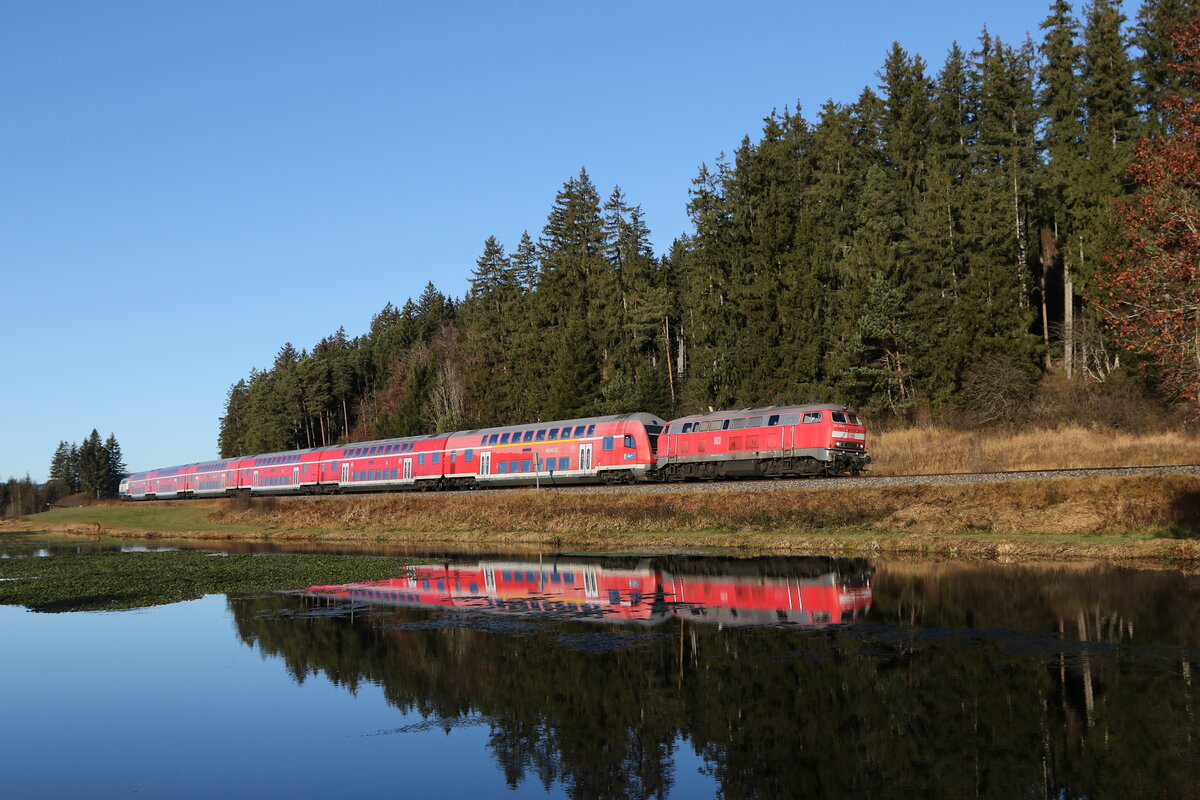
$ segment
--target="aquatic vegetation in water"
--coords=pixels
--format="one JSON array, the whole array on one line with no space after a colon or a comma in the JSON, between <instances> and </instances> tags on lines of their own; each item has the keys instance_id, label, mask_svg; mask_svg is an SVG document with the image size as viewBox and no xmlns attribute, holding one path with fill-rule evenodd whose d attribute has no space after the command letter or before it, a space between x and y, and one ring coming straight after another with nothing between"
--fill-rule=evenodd
<instances>
[{"instance_id":1,"label":"aquatic vegetation in water","mask_svg":"<svg viewBox=\"0 0 1200 800\"><path fill-rule=\"evenodd\" d=\"M317 582L378 579L394 576L410 562L403 559L353 556L303 555L269 556L235 555L219 558L197 550L148 553L127 553L111 552L70 554L43 558L0 558L0 578L33 578L37 580L0 580L0 604L21 605L35 611L48 612L130 609L190 600L214 593L249 593L289 589Z\"/></svg>"}]
</instances>

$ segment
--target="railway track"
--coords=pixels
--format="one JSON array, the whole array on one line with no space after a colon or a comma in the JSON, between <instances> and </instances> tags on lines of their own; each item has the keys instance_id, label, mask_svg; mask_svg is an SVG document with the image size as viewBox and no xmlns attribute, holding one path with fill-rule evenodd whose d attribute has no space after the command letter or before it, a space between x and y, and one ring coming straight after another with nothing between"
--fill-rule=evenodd
<instances>
[{"instance_id":1,"label":"railway track","mask_svg":"<svg viewBox=\"0 0 1200 800\"><path fill-rule=\"evenodd\" d=\"M1191 464L1043 470L1016 470L981 473L951 473L893 476L872 476L837 478L759 479L614 486L583 486L557 487L557 491L585 493L590 492L675 492L706 491L714 489L734 489L740 491L811 490L841 489L846 488L986 483L1019 480L1042 480L1068 478L1139 476L1170 474L1200 475L1200 464Z\"/></svg>"},{"instance_id":2,"label":"railway track","mask_svg":"<svg viewBox=\"0 0 1200 800\"><path fill-rule=\"evenodd\" d=\"M1017 470L980 473L949 473L894 476L872 476L831 478L817 477L786 479L751 479L617 485L556 486L542 485L539 489L565 493L611 493L700 492L716 490L753 491L803 490L834 490L861 487L873 487L969 484L1023 480L1029 481L1068 478L1109 477L1181 474L1200 475L1200 464L1183 465L1159 465L1040 470ZM300 499L317 500L327 497L341 497L368 496L373 493L362 494L302 495L279 495ZM438 496L440 492L431 492L427 496ZM507 488L481 491L507 491Z\"/></svg>"}]
</instances>

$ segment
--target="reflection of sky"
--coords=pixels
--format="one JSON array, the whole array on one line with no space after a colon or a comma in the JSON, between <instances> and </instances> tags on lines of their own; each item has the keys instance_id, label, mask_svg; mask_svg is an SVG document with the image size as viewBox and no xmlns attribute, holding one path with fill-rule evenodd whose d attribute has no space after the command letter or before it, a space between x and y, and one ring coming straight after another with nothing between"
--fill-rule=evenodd
<instances>
[{"instance_id":1,"label":"reflection of sky","mask_svg":"<svg viewBox=\"0 0 1200 800\"><path fill-rule=\"evenodd\" d=\"M49 797L290 797L337 796L365 791L412 796L513 796L487 748L487 725L384 735L374 734L421 722L420 715L405 715L386 703L378 686L361 682L356 694L332 685L324 676L311 676L298 685L279 661L239 642L224 596L209 596L200 600L130 612L39 614L0 605L0 622L5 654L0 660L0 709L4 709L4 735L0 753L0 794L8 798ZM716 792L711 780L698 774L701 762L685 742L675 750L675 797L709 797ZM518 796L546 796L538 783L522 784ZM566 796L558 786L548 796Z\"/></svg>"}]
</instances>

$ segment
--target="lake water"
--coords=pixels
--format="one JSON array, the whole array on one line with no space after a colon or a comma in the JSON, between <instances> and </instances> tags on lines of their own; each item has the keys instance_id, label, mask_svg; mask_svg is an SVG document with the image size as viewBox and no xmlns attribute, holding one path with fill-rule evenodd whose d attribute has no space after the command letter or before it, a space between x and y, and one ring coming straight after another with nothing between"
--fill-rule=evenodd
<instances>
[{"instance_id":1,"label":"lake water","mask_svg":"<svg viewBox=\"0 0 1200 800\"><path fill-rule=\"evenodd\" d=\"M1087 565L1015 566L836 559L462 555L430 558L427 566L358 584L297 586L294 592L222 596L128 611L47 614L0 606L1 797L339 797L358 794L412 797L1019 797L1060 798L1193 797L1200 793L1200 728L1197 724L1200 578L1173 569L1141 570Z\"/></svg>"}]
</instances>

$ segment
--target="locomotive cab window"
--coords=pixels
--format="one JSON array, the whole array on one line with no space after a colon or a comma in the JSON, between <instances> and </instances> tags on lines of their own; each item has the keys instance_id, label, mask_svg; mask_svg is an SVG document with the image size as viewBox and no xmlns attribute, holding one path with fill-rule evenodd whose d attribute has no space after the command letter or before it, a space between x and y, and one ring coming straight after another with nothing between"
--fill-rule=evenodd
<instances>
[{"instance_id":1,"label":"locomotive cab window","mask_svg":"<svg viewBox=\"0 0 1200 800\"><path fill-rule=\"evenodd\" d=\"M767 426L775 426L779 425L780 415L770 415L767 422Z\"/></svg>"},{"instance_id":2,"label":"locomotive cab window","mask_svg":"<svg viewBox=\"0 0 1200 800\"><path fill-rule=\"evenodd\" d=\"M763 416L756 416L756 417L747 418L746 425L747 428L753 428L762 427L764 418Z\"/></svg>"},{"instance_id":3,"label":"locomotive cab window","mask_svg":"<svg viewBox=\"0 0 1200 800\"><path fill-rule=\"evenodd\" d=\"M859 417L853 412L849 412L847 414L850 424L857 425L862 425Z\"/></svg>"},{"instance_id":4,"label":"locomotive cab window","mask_svg":"<svg viewBox=\"0 0 1200 800\"><path fill-rule=\"evenodd\" d=\"M834 411L831 416L833 421L839 423L847 423L846 415L842 412L838 411Z\"/></svg>"},{"instance_id":5,"label":"locomotive cab window","mask_svg":"<svg viewBox=\"0 0 1200 800\"><path fill-rule=\"evenodd\" d=\"M746 427L746 418L740 418L731 420L729 428L735 430L742 429Z\"/></svg>"},{"instance_id":6,"label":"locomotive cab window","mask_svg":"<svg viewBox=\"0 0 1200 800\"><path fill-rule=\"evenodd\" d=\"M630 448L635 447L635 443L633 435L625 435L623 443L625 447Z\"/></svg>"},{"instance_id":7,"label":"locomotive cab window","mask_svg":"<svg viewBox=\"0 0 1200 800\"><path fill-rule=\"evenodd\" d=\"M802 419L802 424L815 423L821 422L822 418L821 412L805 412Z\"/></svg>"}]
</instances>

